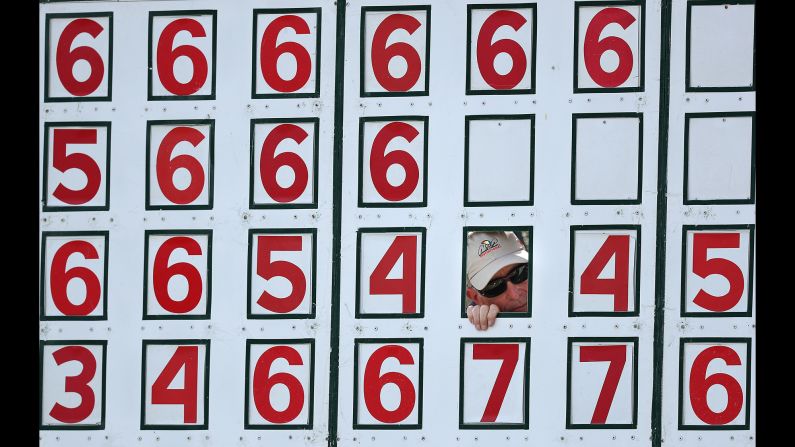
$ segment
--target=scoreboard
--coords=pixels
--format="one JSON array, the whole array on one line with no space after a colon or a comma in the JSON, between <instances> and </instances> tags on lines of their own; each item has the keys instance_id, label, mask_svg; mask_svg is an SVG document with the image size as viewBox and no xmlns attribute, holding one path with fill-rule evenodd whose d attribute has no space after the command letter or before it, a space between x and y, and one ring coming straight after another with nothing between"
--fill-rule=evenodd
<instances>
[{"instance_id":1,"label":"scoreboard","mask_svg":"<svg viewBox=\"0 0 795 447\"><path fill-rule=\"evenodd\" d=\"M505 0L497 1L416 0L147 0L133 1L42 2L39 17L40 352L39 437L42 446L450 445L745 446L756 444L755 267L755 11L754 0ZM523 248L527 306L503 310L484 332L469 322L472 240L482 234L503 234ZM501 283L513 291L521 274L513 271ZM501 245L484 238L478 256Z\"/></svg>"}]
</instances>

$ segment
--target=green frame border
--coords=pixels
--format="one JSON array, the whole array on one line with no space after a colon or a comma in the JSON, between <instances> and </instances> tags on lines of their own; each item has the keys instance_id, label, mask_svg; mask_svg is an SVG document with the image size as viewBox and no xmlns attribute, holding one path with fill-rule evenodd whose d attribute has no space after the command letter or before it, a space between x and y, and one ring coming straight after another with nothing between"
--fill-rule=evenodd
<instances>
[{"instance_id":1,"label":"green frame border","mask_svg":"<svg viewBox=\"0 0 795 447\"><path fill-rule=\"evenodd\" d=\"M353 430L395 430L422 429L423 389L424 338L354 338L353 385L353 405L352 426ZM359 346L362 344L372 344L384 346L384 345L397 344L401 345L414 344L419 345L419 358L415 363L418 369L418 384L416 384L415 392L417 397L415 404L417 407L418 424L358 424L358 393L359 385L358 381L359 359Z\"/></svg>"},{"instance_id":2,"label":"green frame border","mask_svg":"<svg viewBox=\"0 0 795 447\"><path fill-rule=\"evenodd\" d=\"M148 18L148 68L147 101L191 100L216 100L217 36L217 10L164 10L162 11L149 11ZM182 18L196 16L208 16L212 16L212 48L211 87L211 93L204 95L153 95L154 74L153 51L153 22L155 17L169 17Z\"/></svg>"},{"instance_id":3,"label":"green frame border","mask_svg":"<svg viewBox=\"0 0 795 447\"><path fill-rule=\"evenodd\" d=\"M698 113L684 113L684 153L683 192L682 196L684 205L739 204L755 204L756 198L756 111L749 111L745 112L720 112ZM693 118L699 119L706 118L747 118L751 117L751 154L750 191L748 199L688 199L689 161L689 151L690 123Z\"/></svg>"},{"instance_id":4,"label":"green frame border","mask_svg":"<svg viewBox=\"0 0 795 447\"><path fill-rule=\"evenodd\" d=\"M61 102L108 102L112 101L113 41L113 12L108 11L104 12L50 13L45 15L45 37L44 44L45 48L44 67L44 103ZM50 79L50 19L57 19L82 18L107 18L109 19L108 33L108 54L106 70L107 75L108 93L106 96L86 96L78 97L74 96L64 97L51 97L49 85Z\"/></svg>"},{"instance_id":5,"label":"green frame border","mask_svg":"<svg viewBox=\"0 0 795 447\"><path fill-rule=\"evenodd\" d=\"M336 5L334 68L335 72L333 136L332 155L332 199L331 286L329 354L329 375L327 419L328 423L328 447L337 447L339 402L339 364L341 305L340 293L342 206L343 153L344 91L346 15L346 2L339 1Z\"/></svg>"},{"instance_id":6,"label":"green frame border","mask_svg":"<svg viewBox=\"0 0 795 447\"><path fill-rule=\"evenodd\" d=\"M107 370L108 340L39 340L39 373L38 414L38 429L41 430L105 430L106 417L106 403L107 385L106 387ZM43 387L44 381L44 350L45 346L54 346L101 346L102 352L102 376L101 381L102 393L100 423L99 425L70 425L66 424L62 425L43 425L43 399L44 391Z\"/></svg>"},{"instance_id":7,"label":"green frame border","mask_svg":"<svg viewBox=\"0 0 795 447\"><path fill-rule=\"evenodd\" d=\"M567 342L567 368L566 415L566 429L634 429L638 429L638 384L639 378L638 373L639 341L639 337L568 337ZM597 343L604 342L616 344L624 344L629 343L633 347L632 382L632 417L633 423L629 424L577 424L571 423L572 388L571 384L572 372L572 356L574 343L593 343ZM604 380L601 385L604 386ZM613 402L610 403L612 408Z\"/></svg>"},{"instance_id":8,"label":"green frame border","mask_svg":"<svg viewBox=\"0 0 795 447\"><path fill-rule=\"evenodd\" d=\"M668 208L668 161L670 122L670 72L672 31L672 0L661 0L659 12L660 16L660 29L659 102L659 113L656 117L657 122L656 205L654 290L651 395L651 434L650 439L652 447L662 447L663 443L662 435L663 377L665 354L665 324L667 232Z\"/></svg>"},{"instance_id":9,"label":"green frame border","mask_svg":"<svg viewBox=\"0 0 795 447\"><path fill-rule=\"evenodd\" d=\"M748 92L755 91L756 87L756 34L757 15L755 11L754 16L754 28L752 60L752 78L750 86L729 86L707 87L691 87L690 70L691 41L691 11L693 6L749 5L755 6L755 0L728 0L724 1L716 0L687 0L686 28L685 59L685 92Z\"/></svg>"},{"instance_id":10,"label":"green frame border","mask_svg":"<svg viewBox=\"0 0 795 447\"><path fill-rule=\"evenodd\" d=\"M383 227L371 228L360 228L357 230L356 253L355 314L355 319L393 319L424 318L425 302L425 286L426 246L427 236L425 227ZM361 253L362 249L361 238L364 233L372 234L389 233L420 233L422 238L420 250L420 283L418 312L413 314L397 313L363 313L361 310L361 302L362 296L360 288L361 284Z\"/></svg>"},{"instance_id":11,"label":"green frame border","mask_svg":"<svg viewBox=\"0 0 795 447\"><path fill-rule=\"evenodd\" d=\"M321 33L322 11L322 7L312 7L310 8L265 8L253 10L252 43L252 69L251 99L257 99L280 98L320 98L321 56ZM257 76L259 73L259 65L257 59L257 54L259 46L257 41L259 36L257 24L257 20L258 16L267 14L278 15L283 13L313 13L317 14L317 30L315 65L315 91L307 93L256 93L256 86Z\"/></svg>"},{"instance_id":12,"label":"green frame border","mask_svg":"<svg viewBox=\"0 0 795 447\"><path fill-rule=\"evenodd\" d=\"M467 4L467 35L465 85L465 95L505 95L536 94L536 84L537 26L537 3L501 3L497 4L479 3ZM489 90L487 89L479 90L471 88L471 72L473 67L471 54L472 46L472 10L479 10L515 10L518 9L533 9L532 34L532 46L531 51L532 63L530 67L530 71L532 87L528 89L497 89Z\"/></svg>"},{"instance_id":13,"label":"green frame border","mask_svg":"<svg viewBox=\"0 0 795 447\"><path fill-rule=\"evenodd\" d=\"M243 417L244 425L244 430L257 430L261 429L270 430L279 430L300 429L309 430L313 429L314 402L315 350L315 338L303 338L299 339L246 339L246 366L244 382L245 383L244 406L244 413ZM251 383L253 379L249 380L251 369L251 349L252 345L269 345L273 346L294 345L306 345L308 344L310 348L309 361L309 375L308 406L308 420L306 424L254 424L250 423L249 413L250 409L249 402L249 397L252 387Z\"/></svg>"},{"instance_id":14,"label":"green frame border","mask_svg":"<svg viewBox=\"0 0 795 447\"><path fill-rule=\"evenodd\" d=\"M497 318L532 318L532 312L533 270L533 247L534 243L533 232L533 226L529 225L495 226L488 226L478 225L476 226L464 226L462 229L462 257L461 280L461 307L460 318L467 318L466 309L467 298L466 293L467 284L466 269L467 245L467 237L469 232L480 231L528 231L530 244L526 249L528 253L528 308L527 312L500 312Z\"/></svg>"},{"instance_id":15,"label":"green frame border","mask_svg":"<svg viewBox=\"0 0 795 447\"><path fill-rule=\"evenodd\" d=\"M209 210L213 209L214 201L214 165L215 119L201 119L199 120L148 120L146 124L146 152L145 175L145 211L162 210ZM151 168L150 170L152 152L151 147L151 128L154 126L162 126L184 126L189 127L209 125L209 149L206 179L208 191L208 205L180 205L176 204L168 205L151 205ZM182 99L189 99L186 97L179 97Z\"/></svg>"},{"instance_id":16,"label":"green frame border","mask_svg":"<svg viewBox=\"0 0 795 447\"><path fill-rule=\"evenodd\" d=\"M192 229L188 230L182 229L152 230L144 230L143 283L143 305L142 320L208 320L211 318L212 273L212 236L213 230ZM162 315L152 315L148 313L148 278L149 242L151 236L207 236L208 240L207 244L206 283L206 310L205 314L183 315L166 314Z\"/></svg>"},{"instance_id":17,"label":"green frame border","mask_svg":"<svg viewBox=\"0 0 795 447\"><path fill-rule=\"evenodd\" d=\"M318 159L319 155L319 117L291 117L289 118L263 118L250 120L250 147L249 192L249 209L318 209L318 167L319 163ZM262 149L255 147L255 136L256 126L260 124L272 124L275 123L289 124L304 123L311 123L314 125L313 152L313 164L312 168L313 176L312 182L313 188L313 197L311 203L255 203L254 198L254 185L255 179L259 179L258 168L255 162L255 152Z\"/></svg>"},{"instance_id":18,"label":"green frame border","mask_svg":"<svg viewBox=\"0 0 795 447\"><path fill-rule=\"evenodd\" d=\"M91 121L79 122L75 121L69 122L57 121L59 122L44 122L43 150L42 195L42 212L60 212L109 211L110 207L110 176L111 172L110 168L111 158L111 139L112 125L110 121ZM65 205L48 206L48 174L50 162L49 158L50 146L49 130L54 127L57 128L61 127L94 128L105 127L107 135L106 140L106 161L103 174L105 175L105 204L101 206ZM98 163L97 166L101 168Z\"/></svg>"},{"instance_id":19,"label":"green frame border","mask_svg":"<svg viewBox=\"0 0 795 447\"><path fill-rule=\"evenodd\" d=\"M107 313L108 287L109 240L109 231L41 231L40 284L39 321L106 321L108 317ZM93 316L68 316L46 315L45 309L46 305L46 289L49 284L45 274L47 261L46 244L48 237L59 237L61 236L71 237L74 236L74 240L78 240L80 236L100 236L104 238L103 270L102 293L102 311L101 315Z\"/></svg>"},{"instance_id":20,"label":"green frame border","mask_svg":"<svg viewBox=\"0 0 795 447\"><path fill-rule=\"evenodd\" d=\"M679 377L677 411L678 415L677 424L677 429L681 431L688 430L722 431L737 430L750 430L751 398L751 388L752 370L751 366L752 360L752 347L753 339L750 337L684 337L679 339ZM746 363L745 400L745 423L742 425L687 425L683 424L683 416L684 394L683 383L685 366L684 361L684 349L685 345L691 343L712 343L717 344L743 343L747 345L746 358Z\"/></svg>"},{"instance_id":21,"label":"green frame border","mask_svg":"<svg viewBox=\"0 0 795 447\"><path fill-rule=\"evenodd\" d=\"M753 301L753 291L755 239L755 224L735 225L683 225L682 230L681 285L680 317L718 318L731 317L752 317ZM747 290L748 300L747 310L740 312L713 312L709 311L693 312L686 311L687 299L686 301L687 255L688 240L687 237L689 231L712 230L749 230L749 242Z\"/></svg>"},{"instance_id":22,"label":"green frame border","mask_svg":"<svg viewBox=\"0 0 795 447\"><path fill-rule=\"evenodd\" d=\"M465 115L464 138L464 190L463 204L465 207L480 206L534 206L535 161L535 137L536 133L535 124L535 114L516 114L510 115L499 114L495 115ZM530 163L529 200L525 201L521 200L517 201L469 201L469 163L470 121L496 121L503 120L517 121L530 120L531 133L530 138Z\"/></svg>"},{"instance_id":23,"label":"green frame border","mask_svg":"<svg viewBox=\"0 0 795 447\"><path fill-rule=\"evenodd\" d=\"M316 319L317 283L317 228L263 228L261 229L249 229L247 239L247 306L247 319L263 320L276 319ZM279 235L311 235L312 243L311 302L311 313L259 314L252 313L253 300L252 293L252 276L254 272L252 268L254 256L253 251L253 239L255 235L266 235L264 234Z\"/></svg>"},{"instance_id":24,"label":"green frame border","mask_svg":"<svg viewBox=\"0 0 795 447\"><path fill-rule=\"evenodd\" d=\"M359 52L359 96L363 98L366 97L397 97L420 96L428 96L430 87L429 80L431 43L430 39L431 31L431 4L426 5L399 5L377 6L362 6L360 14L360 27L359 31L360 37L359 41L360 45ZM365 77L365 40L367 35L366 30L366 15L370 12L398 12L400 11L424 12L426 16L426 33L425 70L424 89L419 91L381 92L371 92L365 91L364 83Z\"/></svg>"},{"instance_id":25,"label":"green frame border","mask_svg":"<svg viewBox=\"0 0 795 447\"><path fill-rule=\"evenodd\" d=\"M573 205L606 205L610 204L621 205L634 205L642 203L643 166L643 112L619 112L617 113L573 113L572 118L571 187L570 203ZM636 199L578 199L575 197L576 191L576 179L577 125L578 119L597 119L600 118L637 118L638 122L638 174L636 194Z\"/></svg>"},{"instance_id":26,"label":"green frame border","mask_svg":"<svg viewBox=\"0 0 795 447\"><path fill-rule=\"evenodd\" d=\"M207 430L209 422L209 402L210 358L210 349L211 339L142 339L141 381L140 420L140 430ZM205 372L204 381L204 424L198 425L175 425L145 424L146 398L146 385L147 347L156 345L175 346L206 346L204 368ZM199 364L198 368L202 368Z\"/></svg>"},{"instance_id":27,"label":"green frame border","mask_svg":"<svg viewBox=\"0 0 795 447\"><path fill-rule=\"evenodd\" d=\"M529 389L531 384L530 377L530 369L531 337L484 337L480 338L472 337L464 337L460 339L460 358L458 407L459 405L459 430L476 429L490 430L509 429L518 429L525 430L529 429ZM465 396L464 389L465 367L465 345L469 343L492 344L511 344L515 342L518 344L525 343L525 349L524 370L522 374L523 394L523 411L524 421L520 423L464 423L464 400Z\"/></svg>"},{"instance_id":28,"label":"green frame border","mask_svg":"<svg viewBox=\"0 0 795 447\"><path fill-rule=\"evenodd\" d=\"M358 174L358 191L357 195L359 208L422 208L427 207L428 173L428 145L429 123L429 116L411 115L398 115L394 116L383 116L361 117L359 119L358 154L358 164L357 168ZM406 202L402 201L394 202L364 202L363 193L363 188L364 138L364 131L365 123L372 122L396 122L398 121L419 121L423 122L423 133L422 131L423 145L422 188L422 200L419 202Z\"/></svg>"},{"instance_id":29,"label":"green frame border","mask_svg":"<svg viewBox=\"0 0 795 447\"><path fill-rule=\"evenodd\" d=\"M568 317L611 317L615 318L630 317L638 317L640 314L641 265L641 230L642 226L639 224L618 224L616 225L574 225L570 226L569 274L568 299ZM635 231L636 235L634 266L635 264L634 291L634 311L630 312L602 311L574 311L574 259L576 250L575 243L575 236L577 232L584 231L592 231L594 230L618 230Z\"/></svg>"},{"instance_id":30,"label":"green frame border","mask_svg":"<svg viewBox=\"0 0 795 447\"><path fill-rule=\"evenodd\" d=\"M643 92L645 87L645 33L646 29L645 22L645 0L610 0L606 1L574 1L574 40L573 63L573 93L604 93L627 92ZM639 32L640 40L640 54L638 58L640 64L639 71L639 85L636 87L615 87L611 88L589 87L578 88L579 52L579 11L581 7L599 7L602 6L626 7L635 6L639 6L641 23Z\"/></svg>"}]
</instances>

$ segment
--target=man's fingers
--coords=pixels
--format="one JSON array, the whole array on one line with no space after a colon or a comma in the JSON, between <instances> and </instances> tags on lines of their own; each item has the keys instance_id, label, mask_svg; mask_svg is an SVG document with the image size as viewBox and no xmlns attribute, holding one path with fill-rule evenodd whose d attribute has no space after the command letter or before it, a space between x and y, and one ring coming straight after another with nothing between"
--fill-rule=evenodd
<instances>
[{"instance_id":1,"label":"man's fingers","mask_svg":"<svg viewBox=\"0 0 795 447\"><path fill-rule=\"evenodd\" d=\"M475 323L473 315L474 314L473 309L476 307L474 306L468 306L466 310L468 319L470 322L470 323L474 325Z\"/></svg>"},{"instance_id":2,"label":"man's fingers","mask_svg":"<svg viewBox=\"0 0 795 447\"><path fill-rule=\"evenodd\" d=\"M488 327L490 327L494 325L496 321L496 318L499 312L499 309L497 305L493 304L491 304L488 308L487 318L488 320Z\"/></svg>"},{"instance_id":3,"label":"man's fingers","mask_svg":"<svg viewBox=\"0 0 795 447\"><path fill-rule=\"evenodd\" d=\"M488 327L488 321L489 305L480 305L478 308L479 318L478 325L480 330L486 330Z\"/></svg>"}]
</instances>

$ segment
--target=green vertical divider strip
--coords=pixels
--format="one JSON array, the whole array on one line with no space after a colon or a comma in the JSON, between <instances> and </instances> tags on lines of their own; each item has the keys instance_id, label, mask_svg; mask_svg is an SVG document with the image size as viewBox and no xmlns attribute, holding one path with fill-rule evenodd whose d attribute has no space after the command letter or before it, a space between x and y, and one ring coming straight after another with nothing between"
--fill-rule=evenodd
<instances>
[{"instance_id":1,"label":"green vertical divider strip","mask_svg":"<svg viewBox=\"0 0 795 447\"><path fill-rule=\"evenodd\" d=\"M338 370L339 366L340 302L341 235L342 191L342 164L343 160L342 147L343 123L345 25L345 0L335 2L337 7L336 24L335 82L333 154L333 227L332 256L332 297L330 331L329 398L328 433L328 447L337 447L337 421L339 377Z\"/></svg>"},{"instance_id":2,"label":"green vertical divider strip","mask_svg":"<svg viewBox=\"0 0 795 447\"><path fill-rule=\"evenodd\" d=\"M662 447L662 398L664 330L664 319L666 264L667 198L667 170L669 129L671 26L672 0L662 0L661 9L661 47L659 115L657 193L656 254L654 325L652 404L651 422L652 438L652 447Z\"/></svg>"}]
</instances>

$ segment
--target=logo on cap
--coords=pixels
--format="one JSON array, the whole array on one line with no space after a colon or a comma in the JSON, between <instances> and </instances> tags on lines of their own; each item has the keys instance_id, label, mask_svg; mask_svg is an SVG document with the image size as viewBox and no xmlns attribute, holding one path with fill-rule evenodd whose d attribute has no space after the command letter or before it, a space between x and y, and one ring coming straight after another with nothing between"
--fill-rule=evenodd
<instances>
[{"instance_id":1,"label":"logo on cap","mask_svg":"<svg viewBox=\"0 0 795 447\"><path fill-rule=\"evenodd\" d=\"M486 239L481 241L478 252L478 257L482 257L491 251L501 247L500 243L496 239L492 240Z\"/></svg>"}]
</instances>

